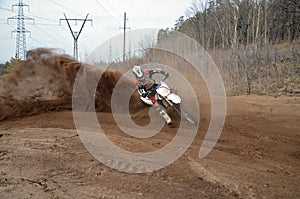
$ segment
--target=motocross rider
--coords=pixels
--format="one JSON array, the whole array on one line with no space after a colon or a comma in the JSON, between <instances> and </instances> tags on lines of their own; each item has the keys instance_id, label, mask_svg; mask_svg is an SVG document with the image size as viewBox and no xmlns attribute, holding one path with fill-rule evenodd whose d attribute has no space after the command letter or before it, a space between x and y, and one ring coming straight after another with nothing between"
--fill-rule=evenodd
<instances>
[{"instance_id":1,"label":"motocross rider","mask_svg":"<svg viewBox=\"0 0 300 199\"><path fill-rule=\"evenodd\" d=\"M157 84L156 84L154 79L152 79L152 76L157 73L164 75L164 79L161 81L163 81L169 77L169 73L166 72L161 69L158 68L154 69L142 69L141 66L133 66L132 71L136 79L134 83L141 94L142 97L144 98L148 97L159 113L165 120L168 125L172 124L172 120L171 119L162 106L157 102L156 89Z\"/></svg>"}]
</instances>

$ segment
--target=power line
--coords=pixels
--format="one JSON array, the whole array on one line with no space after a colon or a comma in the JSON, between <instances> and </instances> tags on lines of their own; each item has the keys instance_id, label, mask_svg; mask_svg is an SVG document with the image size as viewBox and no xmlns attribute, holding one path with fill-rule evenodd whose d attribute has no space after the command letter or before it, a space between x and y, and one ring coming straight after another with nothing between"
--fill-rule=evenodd
<instances>
[{"instance_id":1,"label":"power line","mask_svg":"<svg viewBox=\"0 0 300 199\"><path fill-rule=\"evenodd\" d=\"M0 24L7 24L6 19L0 19Z\"/></svg>"},{"instance_id":2,"label":"power line","mask_svg":"<svg viewBox=\"0 0 300 199\"><path fill-rule=\"evenodd\" d=\"M109 1L105 0L105 1L111 8L118 16L118 17L122 17L122 15L118 12L120 11L118 11L111 5Z\"/></svg>"},{"instance_id":3,"label":"power line","mask_svg":"<svg viewBox=\"0 0 300 199\"><path fill-rule=\"evenodd\" d=\"M59 6L72 12L82 17L83 17L80 13L69 8L56 2L52 0L48 0L51 2Z\"/></svg>"},{"instance_id":4,"label":"power line","mask_svg":"<svg viewBox=\"0 0 300 199\"><path fill-rule=\"evenodd\" d=\"M37 26L36 27L38 30L39 28L39 32L40 31L46 35L54 40L59 43L63 46L66 44L63 44L63 43L52 36L45 31L44 31L40 28Z\"/></svg>"},{"instance_id":5,"label":"power line","mask_svg":"<svg viewBox=\"0 0 300 199\"><path fill-rule=\"evenodd\" d=\"M34 15L30 12L29 11L29 16L30 16L40 19L48 21L57 22L56 20L47 18Z\"/></svg>"},{"instance_id":6,"label":"power line","mask_svg":"<svg viewBox=\"0 0 300 199\"><path fill-rule=\"evenodd\" d=\"M40 44L41 46L45 46L46 45L42 43L36 39L32 37L29 39L31 39L36 42Z\"/></svg>"},{"instance_id":7,"label":"power line","mask_svg":"<svg viewBox=\"0 0 300 199\"><path fill-rule=\"evenodd\" d=\"M0 40L4 40L13 39L12 37L0 37Z\"/></svg>"},{"instance_id":8,"label":"power line","mask_svg":"<svg viewBox=\"0 0 300 199\"><path fill-rule=\"evenodd\" d=\"M29 11L28 12L28 16L34 17L39 19L48 20L46 21L58 22L56 20L47 18L34 15ZM7 9L9 8L0 7L0 9L8 11L15 13L19 13L13 10Z\"/></svg>"},{"instance_id":9,"label":"power line","mask_svg":"<svg viewBox=\"0 0 300 199\"><path fill-rule=\"evenodd\" d=\"M95 0L98 5L109 15L120 25L123 24L117 19L109 12L107 10L98 0Z\"/></svg>"},{"instance_id":10,"label":"power line","mask_svg":"<svg viewBox=\"0 0 300 199\"><path fill-rule=\"evenodd\" d=\"M55 31L51 28L54 27L59 27L63 29L65 32L67 29L67 28L62 26L58 24L57 25L55 24L38 23L37 23L35 23L33 28L39 29L37 30L41 32L42 32L42 33L55 41L59 44L63 46L64 48L65 44L60 41L61 40L56 39L58 34L59 34L60 38L65 38L65 35L61 34L61 32L59 31ZM55 37L53 37L49 32L51 31L53 34L54 32ZM50 31L44 31L44 27L49 28L47 29ZM42 25L43 29L39 27L40 25L41 27Z\"/></svg>"},{"instance_id":11,"label":"power line","mask_svg":"<svg viewBox=\"0 0 300 199\"><path fill-rule=\"evenodd\" d=\"M33 25L47 26L53 26L62 27L58 24L52 24L40 23L36 23Z\"/></svg>"},{"instance_id":12,"label":"power line","mask_svg":"<svg viewBox=\"0 0 300 199\"><path fill-rule=\"evenodd\" d=\"M16 13L18 12L8 9L9 8L0 7L0 9L5 10L11 12Z\"/></svg>"}]
</instances>

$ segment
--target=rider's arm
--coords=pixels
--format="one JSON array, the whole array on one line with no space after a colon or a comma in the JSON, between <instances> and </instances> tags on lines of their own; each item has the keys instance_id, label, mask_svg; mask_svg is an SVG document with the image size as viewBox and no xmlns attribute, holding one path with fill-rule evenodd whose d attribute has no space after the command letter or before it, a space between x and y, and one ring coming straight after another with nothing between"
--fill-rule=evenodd
<instances>
[{"instance_id":1,"label":"rider's arm","mask_svg":"<svg viewBox=\"0 0 300 199\"><path fill-rule=\"evenodd\" d=\"M145 89L143 84L138 80L135 80L134 83L136 86L140 95L143 97L146 97L148 94Z\"/></svg>"},{"instance_id":2,"label":"rider's arm","mask_svg":"<svg viewBox=\"0 0 300 199\"><path fill-rule=\"evenodd\" d=\"M153 69L150 69L147 71L150 79L151 77L152 79L152 75L159 73L163 75L164 75L164 79L162 81L166 80L170 75L169 73L161 69L157 68Z\"/></svg>"},{"instance_id":3,"label":"rider's arm","mask_svg":"<svg viewBox=\"0 0 300 199\"><path fill-rule=\"evenodd\" d=\"M138 89L140 89L144 86L143 85L139 80L135 80L134 83Z\"/></svg>"}]
</instances>

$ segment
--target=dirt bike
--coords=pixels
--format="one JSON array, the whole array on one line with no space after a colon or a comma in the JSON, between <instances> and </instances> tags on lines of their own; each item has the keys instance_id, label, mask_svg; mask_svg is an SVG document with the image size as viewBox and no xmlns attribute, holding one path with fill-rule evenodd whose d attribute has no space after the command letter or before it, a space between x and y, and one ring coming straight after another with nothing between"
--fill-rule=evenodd
<instances>
[{"instance_id":1,"label":"dirt bike","mask_svg":"<svg viewBox=\"0 0 300 199\"><path fill-rule=\"evenodd\" d=\"M161 81L160 84L155 84L156 95L155 95L158 102L166 109L171 109L171 111L173 110L180 116L186 119L189 123L194 124L195 124L195 121L186 113L181 109L183 108L178 108L179 105L180 107L181 101L182 101L180 96L176 94L175 94L174 90L169 87L165 82ZM142 90L138 90L140 97L141 100L145 103L149 105L153 105L153 104L149 97L144 97L143 92Z\"/></svg>"}]
</instances>

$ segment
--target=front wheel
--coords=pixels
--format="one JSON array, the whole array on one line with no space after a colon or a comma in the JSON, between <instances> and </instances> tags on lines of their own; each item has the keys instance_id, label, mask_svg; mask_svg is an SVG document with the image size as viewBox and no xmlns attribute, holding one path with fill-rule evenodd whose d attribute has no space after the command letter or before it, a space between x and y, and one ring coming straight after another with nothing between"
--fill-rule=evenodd
<instances>
[{"instance_id":1,"label":"front wheel","mask_svg":"<svg viewBox=\"0 0 300 199\"><path fill-rule=\"evenodd\" d=\"M177 114L181 117L183 117L190 123L194 125L195 124L197 123L186 113L180 108L175 107L180 104L175 105L174 103L170 101L165 97L160 97L163 99L160 102L160 103L164 108L168 109L175 110Z\"/></svg>"},{"instance_id":2,"label":"front wheel","mask_svg":"<svg viewBox=\"0 0 300 199\"><path fill-rule=\"evenodd\" d=\"M195 121L186 113L182 110L180 108L180 111L177 107L173 106L172 108L177 112L179 116L183 117L190 123L194 125L195 123Z\"/></svg>"}]
</instances>

